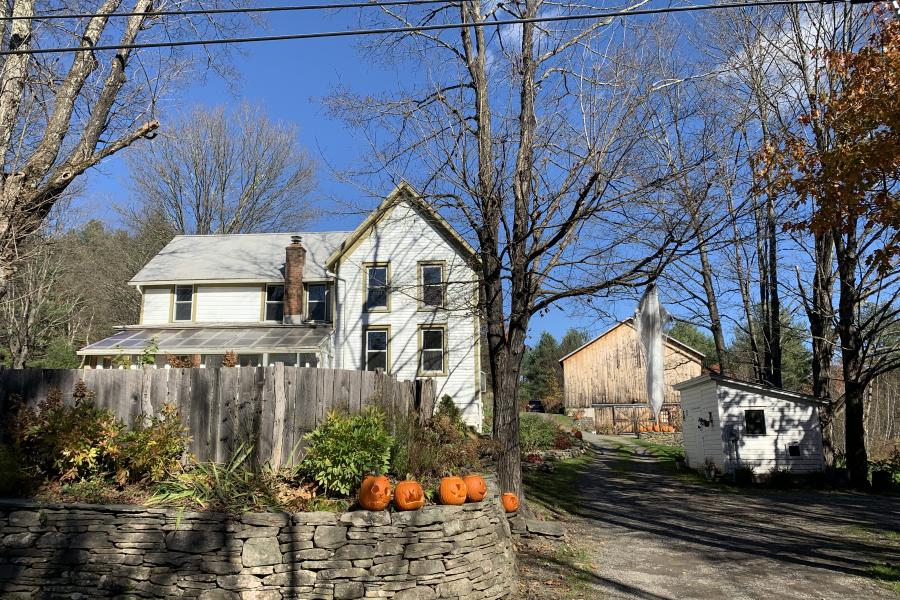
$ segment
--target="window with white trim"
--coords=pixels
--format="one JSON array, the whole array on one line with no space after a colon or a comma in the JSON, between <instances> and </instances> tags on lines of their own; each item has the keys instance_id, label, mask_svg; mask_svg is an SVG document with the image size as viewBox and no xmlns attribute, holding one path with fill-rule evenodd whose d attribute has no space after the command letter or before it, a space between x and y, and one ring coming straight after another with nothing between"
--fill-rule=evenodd
<instances>
[{"instance_id":1,"label":"window with white trim","mask_svg":"<svg viewBox=\"0 0 900 600\"><path fill-rule=\"evenodd\" d=\"M446 371L445 329L441 327L433 328L422 328L421 331L420 371L424 373L442 373Z\"/></svg>"},{"instance_id":2,"label":"window with white trim","mask_svg":"<svg viewBox=\"0 0 900 600\"><path fill-rule=\"evenodd\" d=\"M445 304L445 292L444 269L443 264L420 264L420 271L421 293L422 306L427 307L443 307Z\"/></svg>"},{"instance_id":3,"label":"window with white trim","mask_svg":"<svg viewBox=\"0 0 900 600\"><path fill-rule=\"evenodd\" d=\"M174 304L173 321L191 321L193 312L193 301L194 289L193 285L176 285L174 292Z\"/></svg>"},{"instance_id":4,"label":"window with white trim","mask_svg":"<svg viewBox=\"0 0 900 600\"><path fill-rule=\"evenodd\" d=\"M278 284L269 284L266 287L265 321L271 321L282 322L284 313L284 285Z\"/></svg>"},{"instance_id":5,"label":"window with white trim","mask_svg":"<svg viewBox=\"0 0 900 600\"><path fill-rule=\"evenodd\" d=\"M388 360L389 337L387 329L367 329L365 333L365 369L368 371L374 371L379 368L387 372Z\"/></svg>"}]
</instances>

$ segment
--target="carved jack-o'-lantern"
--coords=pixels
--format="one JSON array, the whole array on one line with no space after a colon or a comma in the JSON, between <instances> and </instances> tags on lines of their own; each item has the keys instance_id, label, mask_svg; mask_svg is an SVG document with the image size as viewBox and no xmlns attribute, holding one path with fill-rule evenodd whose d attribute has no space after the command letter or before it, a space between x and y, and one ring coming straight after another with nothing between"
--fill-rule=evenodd
<instances>
[{"instance_id":1,"label":"carved jack-o'-lantern","mask_svg":"<svg viewBox=\"0 0 900 600\"><path fill-rule=\"evenodd\" d=\"M467 495L467 491L466 484L461 477L454 476L442 478L439 489L439 495L441 504L448 505L461 505L466 501Z\"/></svg>"},{"instance_id":2,"label":"carved jack-o'-lantern","mask_svg":"<svg viewBox=\"0 0 900 600\"><path fill-rule=\"evenodd\" d=\"M359 504L363 509L377 511L384 510L389 504L392 498L390 481L384 476L379 476L369 475L363 481L360 487L358 496Z\"/></svg>"},{"instance_id":3,"label":"carved jack-o'-lantern","mask_svg":"<svg viewBox=\"0 0 900 600\"><path fill-rule=\"evenodd\" d=\"M421 509L425 503L425 497L422 487L418 482L412 481L402 481L397 484L394 493L394 503L398 510L405 511Z\"/></svg>"},{"instance_id":4,"label":"carved jack-o'-lantern","mask_svg":"<svg viewBox=\"0 0 900 600\"><path fill-rule=\"evenodd\" d=\"M517 495L513 493L504 493L501 497L501 501L506 512L509 513L516 512L519 507L519 500Z\"/></svg>"},{"instance_id":5,"label":"carved jack-o'-lantern","mask_svg":"<svg viewBox=\"0 0 900 600\"><path fill-rule=\"evenodd\" d=\"M472 502L479 502L483 500L487 492L486 482L482 476L478 474L469 474L464 479L467 491L467 499Z\"/></svg>"}]
</instances>

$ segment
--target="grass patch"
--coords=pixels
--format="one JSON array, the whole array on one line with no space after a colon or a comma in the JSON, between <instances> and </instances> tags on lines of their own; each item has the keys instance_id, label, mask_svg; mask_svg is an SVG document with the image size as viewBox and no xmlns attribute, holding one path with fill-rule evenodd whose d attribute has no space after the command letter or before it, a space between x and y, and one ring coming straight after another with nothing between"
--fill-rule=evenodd
<instances>
[{"instance_id":1,"label":"grass patch","mask_svg":"<svg viewBox=\"0 0 900 600\"><path fill-rule=\"evenodd\" d=\"M900 547L900 531L892 530L880 530L857 526L848 526L843 529L849 535L873 543L893 547ZM893 590L896 594L900 595L900 566L893 564L879 564L870 566L867 570L868 576L886 588Z\"/></svg>"},{"instance_id":2,"label":"grass patch","mask_svg":"<svg viewBox=\"0 0 900 600\"><path fill-rule=\"evenodd\" d=\"M900 566L888 564L878 565L873 566L868 569L869 576L884 586L892 590L897 594L900 594Z\"/></svg>"},{"instance_id":3,"label":"grass patch","mask_svg":"<svg viewBox=\"0 0 900 600\"><path fill-rule=\"evenodd\" d=\"M593 566L590 561L590 554L583 548L567 545L563 545L556 550L554 558L559 565L566 567L564 571L564 582L569 596L584 597L584 593L588 590L592 578Z\"/></svg>"},{"instance_id":4,"label":"grass patch","mask_svg":"<svg viewBox=\"0 0 900 600\"><path fill-rule=\"evenodd\" d=\"M557 425L567 430L571 430L574 425L574 419L570 416L563 414L557 414L553 413L550 416Z\"/></svg>"},{"instance_id":5,"label":"grass patch","mask_svg":"<svg viewBox=\"0 0 900 600\"><path fill-rule=\"evenodd\" d=\"M676 459L685 459L685 452L682 445L675 445L652 442L646 439L636 438L634 443L649 451L655 457L664 463L672 463L673 467Z\"/></svg>"},{"instance_id":6,"label":"grass patch","mask_svg":"<svg viewBox=\"0 0 900 600\"><path fill-rule=\"evenodd\" d=\"M579 480L587 470L592 458L592 451L578 457L554 463L555 468L554 472L526 471L522 474L526 499L554 513L572 514L578 511Z\"/></svg>"}]
</instances>

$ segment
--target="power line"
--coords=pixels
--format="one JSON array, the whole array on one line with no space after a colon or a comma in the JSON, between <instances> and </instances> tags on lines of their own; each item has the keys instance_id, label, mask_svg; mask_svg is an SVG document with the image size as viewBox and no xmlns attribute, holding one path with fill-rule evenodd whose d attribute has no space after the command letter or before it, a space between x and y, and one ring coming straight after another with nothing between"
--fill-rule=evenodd
<instances>
[{"instance_id":1,"label":"power line","mask_svg":"<svg viewBox=\"0 0 900 600\"><path fill-rule=\"evenodd\" d=\"M603 12L486 21L470 23L454 23L370 29L360 29L263 36L194 40L98 45L87 47L64 47L37 49L21 49L0 51L0 56L24 54L43 54L110 50L219 45L277 41L317 39L324 38L377 35L460 29L475 27L492 27L530 23L564 22L580 20L598 20L619 17L638 16L734 8L744 8L818 4L844 4L846 0L768 0L761 2L737 2ZM874 2L874 0L854 0L851 4L866 4Z\"/></svg>"},{"instance_id":2,"label":"power line","mask_svg":"<svg viewBox=\"0 0 900 600\"><path fill-rule=\"evenodd\" d=\"M286 12L357 8L365 8L446 3L449 0L373 0L368 2L348 2L325 4L299 5L236 8L204 9L174 10L149 10L145 12L76 13L71 13L36 15L31 16L15 15L0 17L0 21L32 20L39 21L100 17L167 16L213 15L220 14Z\"/></svg>"}]
</instances>

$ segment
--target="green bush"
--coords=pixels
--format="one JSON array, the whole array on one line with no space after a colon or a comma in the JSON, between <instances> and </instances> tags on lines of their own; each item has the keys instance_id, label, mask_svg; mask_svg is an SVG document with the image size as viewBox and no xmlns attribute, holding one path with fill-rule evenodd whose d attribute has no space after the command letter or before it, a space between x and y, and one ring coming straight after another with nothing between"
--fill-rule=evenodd
<instances>
[{"instance_id":1,"label":"green bush","mask_svg":"<svg viewBox=\"0 0 900 600\"><path fill-rule=\"evenodd\" d=\"M558 428L556 424L549 418L544 418L536 414L527 413L520 415L520 421L519 425L520 429L519 435L521 452L526 453L547 450L554 447Z\"/></svg>"},{"instance_id":2,"label":"green bush","mask_svg":"<svg viewBox=\"0 0 900 600\"><path fill-rule=\"evenodd\" d=\"M169 475L181 470L181 460L188 442L187 429L183 424L174 405L165 403L160 413L145 421L144 417L138 417L130 430L122 435L121 446L116 479L121 484L128 482L157 482Z\"/></svg>"},{"instance_id":3,"label":"green bush","mask_svg":"<svg viewBox=\"0 0 900 600\"><path fill-rule=\"evenodd\" d=\"M357 414L332 413L321 426L306 436L309 442L306 454L302 462L303 469L327 492L348 495L356 489L366 475L371 473L382 474L389 470L393 438L387 431L384 413L378 408L370 407Z\"/></svg>"},{"instance_id":4,"label":"green bush","mask_svg":"<svg viewBox=\"0 0 900 600\"><path fill-rule=\"evenodd\" d=\"M158 481L177 468L187 442L186 431L173 406L166 406L160 415L151 417L145 424L143 417L137 419L131 432L112 412L95 406L92 394L80 380L73 391L74 404L63 404L60 390L51 390L46 400L33 409L20 402L13 413L8 433L13 451L21 457L22 467L35 480L49 479L63 482L114 477L119 484L141 481Z\"/></svg>"},{"instance_id":5,"label":"green bush","mask_svg":"<svg viewBox=\"0 0 900 600\"><path fill-rule=\"evenodd\" d=\"M15 414L14 441L29 465L35 469L37 475L67 481L95 476L115 471L115 460L120 451L119 440L123 427L111 411L94 407L92 394L84 389L82 385L76 387L74 405L63 405L60 390L51 390L47 398L34 410L21 405Z\"/></svg>"}]
</instances>

